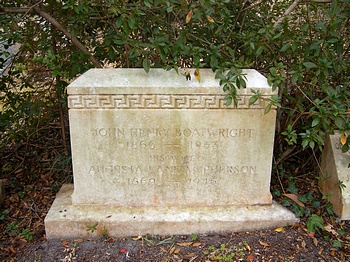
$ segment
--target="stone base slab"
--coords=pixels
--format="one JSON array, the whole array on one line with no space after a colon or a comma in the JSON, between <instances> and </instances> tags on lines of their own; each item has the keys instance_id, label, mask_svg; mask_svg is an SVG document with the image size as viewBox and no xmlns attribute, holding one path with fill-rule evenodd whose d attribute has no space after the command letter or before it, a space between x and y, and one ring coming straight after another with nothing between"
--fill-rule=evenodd
<instances>
[{"instance_id":1,"label":"stone base slab","mask_svg":"<svg viewBox=\"0 0 350 262\"><path fill-rule=\"evenodd\" d=\"M272 228L290 225L299 221L293 213L275 202L271 205L257 206L226 206L204 207L125 207L103 206L80 206L72 205L71 196L73 192L73 185L67 184L61 188L54 202L45 219L46 235L47 239L61 238L88 238L99 237L105 234L116 237L127 236L136 236L148 234L171 235L232 232L237 231L249 231L268 228Z\"/></svg>"}]
</instances>

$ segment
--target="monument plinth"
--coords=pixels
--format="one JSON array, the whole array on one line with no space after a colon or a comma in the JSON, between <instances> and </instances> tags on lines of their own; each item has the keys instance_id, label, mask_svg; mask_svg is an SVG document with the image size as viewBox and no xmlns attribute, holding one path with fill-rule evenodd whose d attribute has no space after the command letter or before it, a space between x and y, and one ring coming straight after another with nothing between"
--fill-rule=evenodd
<instances>
[{"instance_id":1,"label":"monument plinth","mask_svg":"<svg viewBox=\"0 0 350 262\"><path fill-rule=\"evenodd\" d=\"M47 238L62 237L62 227L68 228L64 236L88 236L89 232L83 229L92 223L98 223L98 227L107 229L110 235L119 236L141 234L185 234L244 230L285 225L297 221L293 215L272 201L270 183L275 125L275 109L264 115L266 99L275 94L263 76L254 70L246 70L247 88L239 90L239 107L226 106L225 94L210 70L202 69L200 84L193 76L191 81L173 71L153 69L147 74L141 69L91 69L68 86L68 99L74 182L74 187L66 184L59 194L45 221ZM252 105L248 105L253 90L258 90L262 97Z\"/></svg>"}]
</instances>

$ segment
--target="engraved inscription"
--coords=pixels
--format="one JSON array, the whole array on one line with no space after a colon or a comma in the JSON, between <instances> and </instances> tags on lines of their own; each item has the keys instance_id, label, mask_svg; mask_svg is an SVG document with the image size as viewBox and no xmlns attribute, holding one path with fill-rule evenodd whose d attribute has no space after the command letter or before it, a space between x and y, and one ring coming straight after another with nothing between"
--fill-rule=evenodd
<instances>
[{"instance_id":1,"label":"engraved inscription","mask_svg":"<svg viewBox=\"0 0 350 262\"><path fill-rule=\"evenodd\" d=\"M218 149L219 147L219 141L203 141L205 142L199 141L190 141L190 147L191 149L195 148L210 149Z\"/></svg>"},{"instance_id":2,"label":"engraved inscription","mask_svg":"<svg viewBox=\"0 0 350 262\"><path fill-rule=\"evenodd\" d=\"M161 163L166 162L172 162L185 163L183 164L188 163L195 160L195 156L191 155L192 156L184 155L186 156L172 155L150 155L149 157L149 161L152 162L157 162Z\"/></svg>"},{"instance_id":3,"label":"engraved inscription","mask_svg":"<svg viewBox=\"0 0 350 262\"><path fill-rule=\"evenodd\" d=\"M256 131L253 129L240 129L218 128L186 128L182 129L178 128L131 128L130 133L131 137L159 137L163 138L168 137L206 137L210 138L217 137L225 137L223 138L232 137L252 137Z\"/></svg>"},{"instance_id":4,"label":"engraved inscription","mask_svg":"<svg viewBox=\"0 0 350 262\"><path fill-rule=\"evenodd\" d=\"M102 144L97 145L97 149L101 152L105 150L115 151L116 150L147 151L162 150L166 151L171 150L181 150L185 149L190 150L201 150L209 152L211 150L219 150L225 146L225 142L222 140L231 139L238 139L242 138L247 139L251 139L255 137L256 133L255 129L249 128L163 128L159 127L155 128L134 128L112 127L103 127L99 128L92 128L91 131L92 138L98 139L98 141L106 141ZM172 159L178 161L178 159Z\"/></svg>"},{"instance_id":5,"label":"engraved inscription","mask_svg":"<svg viewBox=\"0 0 350 262\"><path fill-rule=\"evenodd\" d=\"M189 181L190 183L199 184L209 185L213 185L217 184L217 179L213 178L190 178Z\"/></svg>"},{"instance_id":6,"label":"engraved inscription","mask_svg":"<svg viewBox=\"0 0 350 262\"><path fill-rule=\"evenodd\" d=\"M89 167L89 173L93 178L102 180L106 183L111 183L117 186L148 187L178 186L185 185L192 187L208 186L216 187L233 179L246 176L250 177L257 176L257 169L255 165L241 165L209 164L203 165L202 157L210 157L211 152L219 152L227 147L227 143L235 143L239 140L245 141L254 139L257 135L255 128L230 127L178 127L127 127L122 125L112 127L106 126L90 128L90 136L96 140L97 149L109 159L114 157L118 164L108 164ZM124 155L132 154L124 158Z\"/></svg>"},{"instance_id":7,"label":"engraved inscription","mask_svg":"<svg viewBox=\"0 0 350 262\"><path fill-rule=\"evenodd\" d=\"M125 130L122 128L95 128L91 130L93 138L94 137L98 136L101 137L124 137L125 135Z\"/></svg>"},{"instance_id":8,"label":"engraved inscription","mask_svg":"<svg viewBox=\"0 0 350 262\"><path fill-rule=\"evenodd\" d=\"M127 180L127 184L130 185L154 185L156 183L156 179L154 178L147 178L141 177L143 178L128 178Z\"/></svg>"},{"instance_id":9,"label":"engraved inscription","mask_svg":"<svg viewBox=\"0 0 350 262\"><path fill-rule=\"evenodd\" d=\"M242 139L253 139L256 135L255 129L249 128L165 128L160 127L150 128L143 127L141 128L128 128L121 126L115 127L100 127L91 129L91 136L99 141L96 148L101 152L108 152L109 156L115 156L118 161L118 165L90 166L89 173L96 178L108 180L115 184L134 185L159 185L182 184L187 183L195 185L214 185L220 181L224 181L231 176L253 176L257 174L256 166L252 165L201 165L201 156L196 154L200 152L210 155L214 151L218 152L226 147L226 140L231 139L234 141ZM133 150L131 158L123 158L123 150ZM146 156L144 152L149 152Z\"/></svg>"},{"instance_id":10,"label":"engraved inscription","mask_svg":"<svg viewBox=\"0 0 350 262\"><path fill-rule=\"evenodd\" d=\"M255 136L255 129L237 128L232 129L232 128L171 128L133 128L127 129L118 127L114 128L107 128L93 128L91 131L92 136L95 137L115 138L124 137L128 136L134 138L147 138L145 137L153 138L157 137L162 138L176 138L180 137L195 138L225 138L246 137L250 138Z\"/></svg>"},{"instance_id":11,"label":"engraved inscription","mask_svg":"<svg viewBox=\"0 0 350 262\"><path fill-rule=\"evenodd\" d=\"M246 175L255 175L257 174L256 170L256 166L198 166L190 167L186 166L186 173L189 175L199 174L204 175L235 175L239 174Z\"/></svg>"},{"instance_id":12,"label":"engraved inscription","mask_svg":"<svg viewBox=\"0 0 350 262\"><path fill-rule=\"evenodd\" d=\"M154 149L156 146L154 142L155 141L148 141L142 140L134 142L136 141L131 142L127 141L123 144L121 144L124 149L131 149L135 150L142 149L140 150L150 149Z\"/></svg>"},{"instance_id":13,"label":"engraved inscription","mask_svg":"<svg viewBox=\"0 0 350 262\"><path fill-rule=\"evenodd\" d=\"M221 180L225 180L227 175L257 175L256 166L198 166L178 165L168 166L170 165L148 166L144 167L136 166L105 165L107 166L90 166L89 173L96 178L109 181L115 184L121 183L129 185L164 185L170 183L183 183L206 184L215 185Z\"/></svg>"}]
</instances>

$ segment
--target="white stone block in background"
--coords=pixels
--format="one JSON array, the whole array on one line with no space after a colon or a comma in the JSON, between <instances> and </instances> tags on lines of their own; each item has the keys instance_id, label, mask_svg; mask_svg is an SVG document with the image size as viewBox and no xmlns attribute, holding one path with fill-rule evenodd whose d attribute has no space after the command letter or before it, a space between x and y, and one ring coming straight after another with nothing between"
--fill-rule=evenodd
<instances>
[{"instance_id":1,"label":"white stone block in background","mask_svg":"<svg viewBox=\"0 0 350 262\"><path fill-rule=\"evenodd\" d=\"M324 195L328 197L333 206L334 211L339 215L340 219L345 220L350 220L350 168L348 167L350 163L350 152L343 153L341 149L340 135L337 131L334 135L328 135L326 142L325 147L323 151L321 162L321 167L319 184Z\"/></svg>"}]
</instances>

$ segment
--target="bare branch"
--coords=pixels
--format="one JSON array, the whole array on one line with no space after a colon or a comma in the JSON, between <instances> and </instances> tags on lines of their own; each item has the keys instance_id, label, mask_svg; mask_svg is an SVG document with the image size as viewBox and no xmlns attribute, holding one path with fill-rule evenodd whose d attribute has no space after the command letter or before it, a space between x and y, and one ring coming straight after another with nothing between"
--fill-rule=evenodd
<instances>
[{"instance_id":1,"label":"bare branch","mask_svg":"<svg viewBox=\"0 0 350 262\"><path fill-rule=\"evenodd\" d=\"M293 11L298 4L299 4L300 0L295 0L286 10L282 16L278 19L274 25L275 30L276 28L284 19L285 18Z\"/></svg>"},{"instance_id":2,"label":"bare branch","mask_svg":"<svg viewBox=\"0 0 350 262\"><path fill-rule=\"evenodd\" d=\"M34 11L30 8L13 7L0 7L0 12L1 14L8 13L29 13Z\"/></svg>"},{"instance_id":3,"label":"bare branch","mask_svg":"<svg viewBox=\"0 0 350 262\"><path fill-rule=\"evenodd\" d=\"M280 24L283 20L283 19L287 17L295 8L298 4L299 4L300 0L295 0L286 10L282 16L278 19L274 25L274 29L276 29L279 23ZM321 4L331 3L333 1L331 0L306 0L306 2L310 2L314 3Z\"/></svg>"},{"instance_id":4,"label":"bare branch","mask_svg":"<svg viewBox=\"0 0 350 262\"><path fill-rule=\"evenodd\" d=\"M251 9L260 4L264 1L263 0L259 0L249 5L247 6L249 7L244 8L242 11L242 12L247 10L250 9Z\"/></svg>"},{"instance_id":5,"label":"bare branch","mask_svg":"<svg viewBox=\"0 0 350 262\"><path fill-rule=\"evenodd\" d=\"M316 3L321 3L319 4L326 3L332 3L332 0L308 0L311 2Z\"/></svg>"},{"instance_id":6,"label":"bare branch","mask_svg":"<svg viewBox=\"0 0 350 262\"><path fill-rule=\"evenodd\" d=\"M84 54L89 55L90 59L90 60L96 67L101 68L102 68L102 66L100 62L92 55L80 41L71 35L71 33L64 29L60 23L54 18L51 15L37 7L34 7L33 10L38 14L44 18L46 19L59 30L69 39L70 39L75 46L81 50Z\"/></svg>"},{"instance_id":7,"label":"bare branch","mask_svg":"<svg viewBox=\"0 0 350 262\"><path fill-rule=\"evenodd\" d=\"M36 6L31 7L33 8L10 8L0 7L0 13L30 13L34 11L36 13L47 20L54 26L59 30L79 49L85 54L89 56L90 61L98 68L102 68L102 64L90 53L87 49L77 38L73 37L71 33L66 30L58 21L49 14L38 7Z\"/></svg>"}]
</instances>

